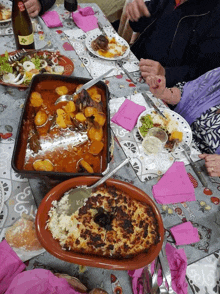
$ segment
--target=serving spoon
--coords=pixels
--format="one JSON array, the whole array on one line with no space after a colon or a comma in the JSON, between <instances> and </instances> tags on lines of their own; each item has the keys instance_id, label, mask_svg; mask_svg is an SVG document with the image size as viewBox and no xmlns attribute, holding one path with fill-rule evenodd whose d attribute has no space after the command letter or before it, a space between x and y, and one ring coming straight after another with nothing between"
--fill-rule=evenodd
<instances>
[{"instance_id":1,"label":"serving spoon","mask_svg":"<svg viewBox=\"0 0 220 294\"><path fill-rule=\"evenodd\" d=\"M103 183L115 173L122 167L129 162L130 162L130 158L128 156L124 161L111 171L104 176L99 180L97 182L90 186L82 186L72 189L67 193L69 194L68 201L68 210L64 212L68 214L66 215L70 215L75 212L77 208L83 205L84 199L86 199L91 196L92 190Z\"/></svg>"},{"instance_id":2,"label":"serving spoon","mask_svg":"<svg viewBox=\"0 0 220 294\"><path fill-rule=\"evenodd\" d=\"M71 95L63 95L58 98L55 102L54 104L56 105L61 102L72 101L73 101L74 97L77 95L84 89L86 90L90 88L94 85L101 80L111 72L114 68L112 68L106 72L98 77L94 79L93 79L86 83Z\"/></svg>"}]
</instances>

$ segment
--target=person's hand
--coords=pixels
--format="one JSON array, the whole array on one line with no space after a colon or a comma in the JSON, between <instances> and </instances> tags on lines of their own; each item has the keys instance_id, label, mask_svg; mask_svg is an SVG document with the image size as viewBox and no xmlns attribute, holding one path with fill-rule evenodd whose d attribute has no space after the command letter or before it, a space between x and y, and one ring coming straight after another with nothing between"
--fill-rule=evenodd
<instances>
[{"instance_id":1,"label":"person's hand","mask_svg":"<svg viewBox=\"0 0 220 294\"><path fill-rule=\"evenodd\" d=\"M128 19L132 21L136 21L143 16L149 17L150 15L148 8L146 6L144 1L142 0L135 0L127 4L125 9L126 13Z\"/></svg>"},{"instance_id":2,"label":"person's hand","mask_svg":"<svg viewBox=\"0 0 220 294\"><path fill-rule=\"evenodd\" d=\"M40 2L37 0L24 0L24 3L28 13L30 17L34 18L34 17L38 16L40 12L42 7L41 6Z\"/></svg>"},{"instance_id":3,"label":"person's hand","mask_svg":"<svg viewBox=\"0 0 220 294\"><path fill-rule=\"evenodd\" d=\"M141 76L146 80L146 77L150 75L158 75L165 76L165 68L158 62L153 60L147 59L141 59L139 63L139 67L141 72Z\"/></svg>"},{"instance_id":4,"label":"person's hand","mask_svg":"<svg viewBox=\"0 0 220 294\"><path fill-rule=\"evenodd\" d=\"M213 177L220 177L220 155L216 154L200 154L199 156L200 158L205 160L205 165L209 175Z\"/></svg>"},{"instance_id":5,"label":"person's hand","mask_svg":"<svg viewBox=\"0 0 220 294\"><path fill-rule=\"evenodd\" d=\"M164 76L155 75L151 76L147 76L145 80L148 85L149 85L149 89L151 92L156 98L163 99L164 95L164 92L166 88L166 80Z\"/></svg>"},{"instance_id":6,"label":"person's hand","mask_svg":"<svg viewBox=\"0 0 220 294\"><path fill-rule=\"evenodd\" d=\"M149 85L149 89L151 92L155 97L160 99L169 104L175 105L179 103L181 97L181 93L179 89L175 87L174 87L170 89L166 88L166 80L164 76L154 75L152 76L147 76L145 80L148 85Z\"/></svg>"}]
</instances>

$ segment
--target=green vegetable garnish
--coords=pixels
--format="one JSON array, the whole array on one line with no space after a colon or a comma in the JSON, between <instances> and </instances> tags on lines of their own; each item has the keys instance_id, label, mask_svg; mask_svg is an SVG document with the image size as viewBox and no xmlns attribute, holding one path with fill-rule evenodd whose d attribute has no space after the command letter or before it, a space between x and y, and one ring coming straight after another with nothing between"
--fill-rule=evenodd
<instances>
[{"instance_id":1,"label":"green vegetable garnish","mask_svg":"<svg viewBox=\"0 0 220 294\"><path fill-rule=\"evenodd\" d=\"M148 114L146 115L142 117L141 116L140 122L141 120L142 125L139 129L141 134L142 134L143 137L145 137L149 129L153 127L153 122L151 117L152 116Z\"/></svg>"},{"instance_id":2,"label":"green vegetable garnish","mask_svg":"<svg viewBox=\"0 0 220 294\"><path fill-rule=\"evenodd\" d=\"M36 69L40 70L41 68L41 59L36 55L35 57L31 58L31 60L34 64Z\"/></svg>"},{"instance_id":3,"label":"green vegetable garnish","mask_svg":"<svg viewBox=\"0 0 220 294\"><path fill-rule=\"evenodd\" d=\"M0 73L1 75L5 73L11 73L13 72L13 68L12 67L8 62L8 58L9 56L7 51L6 51L4 56L0 56Z\"/></svg>"}]
</instances>

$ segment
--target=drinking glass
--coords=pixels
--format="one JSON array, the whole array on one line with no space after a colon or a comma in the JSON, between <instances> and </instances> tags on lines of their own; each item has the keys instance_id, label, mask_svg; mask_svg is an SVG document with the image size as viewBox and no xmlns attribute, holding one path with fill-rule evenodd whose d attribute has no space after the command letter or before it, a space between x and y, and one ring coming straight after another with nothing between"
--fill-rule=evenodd
<instances>
[{"instance_id":1,"label":"drinking glass","mask_svg":"<svg viewBox=\"0 0 220 294\"><path fill-rule=\"evenodd\" d=\"M69 11L69 16L67 20L68 21L72 19L71 17L72 13L73 12L77 10L77 6L78 6L77 0L64 0L64 5L65 9Z\"/></svg>"},{"instance_id":2,"label":"drinking glass","mask_svg":"<svg viewBox=\"0 0 220 294\"><path fill-rule=\"evenodd\" d=\"M163 129L155 127L154 127L150 129L149 130L142 143L142 148L143 146L144 151L147 155L154 154L156 155L157 154L160 152L162 152L163 148L165 145L168 139L168 137L167 133Z\"/></svg>"}]
</instances>

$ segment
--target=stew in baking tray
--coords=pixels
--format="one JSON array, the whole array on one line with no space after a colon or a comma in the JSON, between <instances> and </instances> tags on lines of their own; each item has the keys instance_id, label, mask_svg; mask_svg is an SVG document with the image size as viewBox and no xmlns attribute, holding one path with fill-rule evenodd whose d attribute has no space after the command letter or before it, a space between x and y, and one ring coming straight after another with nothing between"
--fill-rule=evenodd
<instances>
[{"instance_id":1,"label":"stew in baking tray","mask_svg":"<svg viewBox=\"0 0 220 294\"><path fill-rule=\"evenodd\" d=\"M54 104L58 97L65 94L72 94L82 85L61 80L41 80L34 86L29 94L29 98L26 108L26 114L23 121L22 136L23 147L21 146L20 150L25 149L24 159L22 162L22 169L27 170L46 171L74 173L101 173L106 168L107 128L107 117L106 104L102 102L106 99L104 89L96 85L87 90L82 90L79 94L74 97L73 101L65 102ZM21 159L18 164L21 165Z\"/></svg>"}]
</instances>

